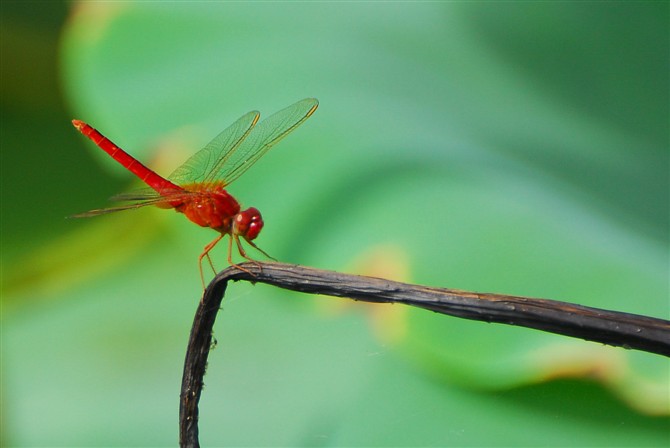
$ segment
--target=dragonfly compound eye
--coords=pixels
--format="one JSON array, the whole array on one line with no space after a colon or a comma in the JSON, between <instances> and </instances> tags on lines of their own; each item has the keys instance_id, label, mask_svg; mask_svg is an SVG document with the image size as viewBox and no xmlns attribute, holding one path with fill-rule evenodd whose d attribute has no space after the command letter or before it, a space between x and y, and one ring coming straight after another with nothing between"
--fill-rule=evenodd
<instances>
[{"instance_id":1,"label":"dragonfly compound eye","mask_svg":"<svg viewBox=\"0 0 670 448\"><path fill-rule=\"evenodd\" d=\"M258 209L252 207L241 212L236 215L234 225L234 233L241 235L247 240L251 241L256 238L262 229L264 224L260 213Z\"/></svg>"}]
</instances>

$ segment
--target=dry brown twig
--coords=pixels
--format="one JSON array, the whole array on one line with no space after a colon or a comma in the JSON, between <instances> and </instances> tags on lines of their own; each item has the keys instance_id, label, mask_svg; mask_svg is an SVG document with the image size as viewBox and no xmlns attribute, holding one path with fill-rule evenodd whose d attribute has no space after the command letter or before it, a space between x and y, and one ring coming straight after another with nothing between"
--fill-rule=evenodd
<instances>
[{"instance_id":1,"label":"dry brown twig","mask_svg":"<svg viewBox=\"0 0 670 448\"><path fill-rule=\"evenodd\" d=\"M212 339L212 329L229 280L244 280L256 283L264 283L299 292L334 296L375 303L398 303L427 309L435 312L468 319L526 327L615 346L645 351L670 357L670 321L632 314L588 307L557 301L487 293L478 293L408 284L381 279L322 270L302 266L271 262L273 263L245 263L238 268L230 267L219 273L207 288L197 310L190 336L183 373L180 406L180 445L184 447L198 447L198 404L202 389L205 370Z\"/></svg>"}]
</instances>

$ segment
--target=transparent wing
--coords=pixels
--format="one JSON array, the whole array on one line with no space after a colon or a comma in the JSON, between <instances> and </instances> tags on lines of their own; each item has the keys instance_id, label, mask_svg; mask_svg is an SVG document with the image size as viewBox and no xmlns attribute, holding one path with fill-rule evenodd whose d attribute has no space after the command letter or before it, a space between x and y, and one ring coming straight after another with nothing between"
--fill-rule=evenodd
<instances>
[{"instance_id":1,"label":"transparent wing","mask_svg":"<svg viewBox=\"0 0 670 448\"><path fill-rule=\"evenodd\" d=\"M206 183L223 181L226 185L231 183L247 170L273 146L312 115L318 106L318 100L308 97L272 115L253 128L237 147L228 151L221 161L207 174L205 179Z\"/></svg>"},{"instance_id":2,"label":"transparent wing","mask_svg":"<svg viewBox=\"0 0 670 448\"><path fill-rule=\"evenodd\" d=\"M135 203L118 206L101 209L90 210L90 211L69 216L69 218L83 218L97 216L115 212L139 208L141 207L158 204L161 201L155 200L156 201L137 202Z\"/></svg>"},{"instance_id":3,"label":"transparent wing","mask_svg":"<svg viewBox=\"0 0 670 448\"><path fill-rule=\"evenodd\" d=\"M185 201L198 194L184 190L176 190L170 193L162 195L153 190L148 188L143 188L116 195L109 199L116 202L127 202L127 204L92 210L70 216L72 218L80 218L96 216L120 211L139 208L147 206L156 205L170 207L172 202L181 202Z\"/></svg>"},{"instance_id":4,"label":"transparent wing","mask_svg":"<svg viewBox=\"0 0 670 448\"><path fill-rule=\"evenodd\" d=\"M220 170L220 165L222 165L239 146L245 139L258 120L260 115L258 111L251 111L240 118L234 123L223 131L202 149L192 156L168 177L169 180L179 185L202 182L206 181L208 174Z\"/></svg>"}]
</instances>

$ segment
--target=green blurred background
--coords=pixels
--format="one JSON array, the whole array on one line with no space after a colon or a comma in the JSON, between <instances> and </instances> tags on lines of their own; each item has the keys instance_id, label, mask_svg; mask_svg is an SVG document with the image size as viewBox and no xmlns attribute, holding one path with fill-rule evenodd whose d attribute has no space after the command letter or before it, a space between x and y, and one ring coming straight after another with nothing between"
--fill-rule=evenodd
<instances>
[{"instance_id":1,"label":"green blurred background","mask_svg":"<svg viewBox=\"0 0 670 448\"><path fill-rule=\"evenodd\" d=\"M65 216L105 205L107 197L136 185L125 171L76 132L68 120L82 118L164 175L244 113L257 108L266 116L302 98L316 96L322 105L314 115L229 189L246 206L258 206L267 224L257 244L281 261L447 287L549 298L669 319L668 262L669 11L667 2L233 3L2 2L2 16L2 445L15 446L165 446L177 443L178 391L188 332L201 291L196 257L215 234L165 210L147 209L87 220L65 220ZM670 444L670 363L659 356L613 348L529 330L455 319L423 311L288 293L261 285L231 285L214 332L219 345L211 354L201 406L201 440L204 446L540 446L660 446ZM219 269L226 263L223 245L212 253Z\"/></svg>"}]
</instances>

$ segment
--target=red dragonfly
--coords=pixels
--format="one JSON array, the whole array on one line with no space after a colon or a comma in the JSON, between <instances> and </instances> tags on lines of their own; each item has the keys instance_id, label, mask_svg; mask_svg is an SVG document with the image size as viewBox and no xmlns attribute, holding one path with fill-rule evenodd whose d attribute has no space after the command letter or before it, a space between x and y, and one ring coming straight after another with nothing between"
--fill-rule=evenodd
<instances>
[{"instance_id":1,"label":"red dragonfly","mask_svg":"<svg viewBox=\"0 0 670 448\"><path fill-rule=\"evenodd\" d=\"M243 248L240 238L265 255L272 258L253 242L260 232L264 224L260 213L254 206L242 211L237 200L226 191L227 187L265 154L270 148L295 129L314 113L318 106L317 99L309 98L300 101L274 114L256 126L260 116L260 112L252 111L244 115L223 131L201 150L196 153L165 179L144 165L85 122L78 120L71 121L77 129L151 188L114 196L112 200L128 202L120 206L93 210L74 217L88 217L151 205L163 208L173 208L198 225L216 230L220 234L205 247L198 259L201 279L204 287L204 276L202 270L202 261L205 256L213 270L214 268L209 252L226 235L230 236L228 247L228 263L237 266L232 260L232 245L234 241L241 256L253 262Z\"/></svg>"}]
</instances>

